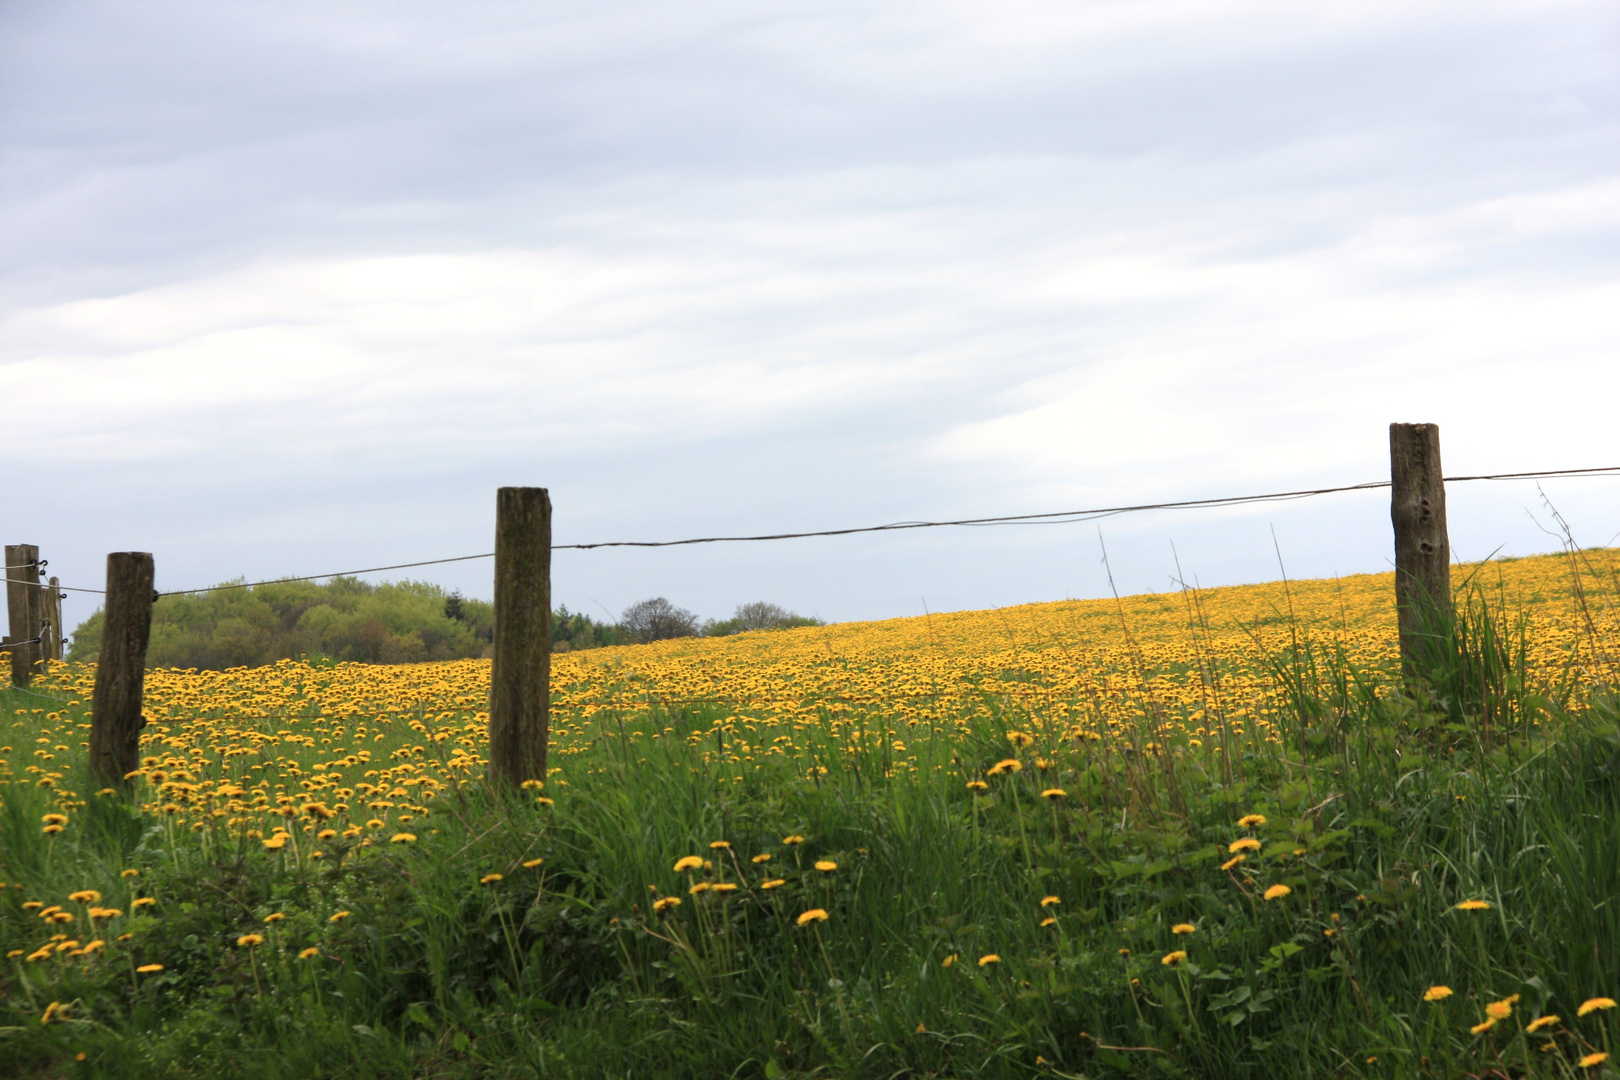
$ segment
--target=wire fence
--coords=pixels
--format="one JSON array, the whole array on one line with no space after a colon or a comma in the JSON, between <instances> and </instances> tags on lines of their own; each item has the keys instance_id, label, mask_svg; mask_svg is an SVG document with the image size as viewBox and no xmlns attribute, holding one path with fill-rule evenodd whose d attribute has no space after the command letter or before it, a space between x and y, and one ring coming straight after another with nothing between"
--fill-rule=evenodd
<instances>
[{"instance_id":1,"label":"wire fence","mask_svg":"<svg viewBox=\"0 0 1620 1080\"><path fill-rule=\"evenodd\" d=\"M1299 500L1324 495L1391 488L1390 479L1347 485L1275 492L1050 512L930 521L906 521L870 526L747 535L706 536L674 540L626 540L554 545L551 550L592 550L608 548L658 548L724 543L758 542L845 536L936 528L1085 523L1125 514L1153 511L1217 508ZM156 598L197 594L324 579L493 558L493 552L475 554L324 573L156 592ZM1445 483L1563 478L1620 475L1620 465L1566 469L1443 477ZM34 583L34 587L103 595L105 590L71 586ZM26 564L6 570L31 568Z\"/></svg>"}]
</instances>

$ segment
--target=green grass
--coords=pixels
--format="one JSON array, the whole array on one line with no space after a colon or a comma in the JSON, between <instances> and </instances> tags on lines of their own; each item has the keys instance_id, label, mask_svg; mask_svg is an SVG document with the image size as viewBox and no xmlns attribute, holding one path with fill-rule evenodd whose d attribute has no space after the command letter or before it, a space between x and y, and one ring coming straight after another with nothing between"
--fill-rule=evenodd
<instances>
[{"instance_id":1,"label":"green grass","mask_svg":"<svg viewBox=\"0 0 1620 1080\"><path fill-rule=\"evenodd\" d=\"M708 726L724 712L625 714L625 734L570 758L553 808L467 786L442 798L412 844L332 845L320 864L269 853L258 840L181 829L135 814L118 796L93 796L58 838L40 833L50 792L21 784L0 790L0 946L32 952L49 936L30 899L78 911L75 936L90 939L72 890L96 888L130 936L91 958L8 959L0 977L0 1073L17 1076L452 1077L1405 1077L1614 1075L1576 1062L1612 1045L1619 1009L1575 1016L1582 1000L1620 992L1620 718L1612 699L1533 679L1502 620L1480 604L1448 630L1431 681L1410 694L1392 692L1387 672L1358 672L1306 645L1276 662L1286 701L1276 742L1243 738L1220 770L1141 750L1153 716L1117 743L1079 743L1043 774L1033 757L975 797L962 780L1008 755L1007 723L992 716L965 741L926 741L921 770L889 776L875 753L807 779L801 764L769 765L732 784L687 753L685 741L635 736ZM1518 994L1512 1017L1477 1035L1486 1003ZM1251 833L1263 847L1226 873L1229 844ZM692 881L743 882L727 896L688 894ZM713 870L676 875L672 864L686 854L711 858ZM766 891L751 856L765 851L782 886ZM1564 1018L1541 1035L1524 1035L1524 1024L1547 1013ZM39 700L0 692L7 719ZM1456 992L1441 1003L1421 1000L1438 983ZM66 1018L40 1023L52 1001L67 1005ZM815 907L829 917L800 928L796 916ZM652 902L669 895L684 902L655 916ZM1253 830L1235 824L1249 812L1269 819ZM1457 910L1464 899L1488 900L1488 911ZM1184 966L1160 963L1174 949L1190 954ZM1260 896L1273 883L1292 891L1270 902ZM159 902L134 912L136 891Z\"/></svg>"}]
</instances>

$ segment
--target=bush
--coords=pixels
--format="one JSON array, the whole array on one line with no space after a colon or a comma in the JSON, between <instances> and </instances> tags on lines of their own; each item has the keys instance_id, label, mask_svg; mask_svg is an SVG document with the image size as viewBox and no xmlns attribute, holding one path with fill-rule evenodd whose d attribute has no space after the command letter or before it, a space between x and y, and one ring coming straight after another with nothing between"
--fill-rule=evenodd
<instances>
[{"instance_id":1,"label":"bush","mask_svg":"<svg viewBox=\"0 0 1620 1080\"><path fill-rule=\"evenodd\" d=\"M755 630L778 630L798 627L824 625L823 620L799 615L773 603L758 601L737 606L733 618L725 620L710 620L703 625L704 636L723 636Z\"/></svg>"}]
</instances>

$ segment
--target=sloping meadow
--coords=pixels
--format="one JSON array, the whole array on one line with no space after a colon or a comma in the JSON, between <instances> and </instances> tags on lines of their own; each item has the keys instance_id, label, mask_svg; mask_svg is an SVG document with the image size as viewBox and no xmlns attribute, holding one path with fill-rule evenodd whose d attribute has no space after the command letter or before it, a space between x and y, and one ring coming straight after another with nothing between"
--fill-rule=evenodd
<instances>
[{"instance_id":1,"label":"sloping meadow","mask_svg":"<svg viewBox=\"0 0 1620 1080\"><path fill-rule=\"evenodd\" d=\"M0 1057L31 1076L52 1061L94 1075L379 1075L756 1076L1321 1075L1602 1074L1613 1032L1620 893L1620 739L1610 698L1616 588L1607 551L1459 569L1459 616L1418 681L1397 679L1390 575L1041 605L554 655L552 768L516 793L483 788L488 661L149 672L142 766L126 792L93 788L82 773L92 668L59 664L32 694L6 691L0 781L0 942L7 952Z\"/></svg>"}]
</instances>

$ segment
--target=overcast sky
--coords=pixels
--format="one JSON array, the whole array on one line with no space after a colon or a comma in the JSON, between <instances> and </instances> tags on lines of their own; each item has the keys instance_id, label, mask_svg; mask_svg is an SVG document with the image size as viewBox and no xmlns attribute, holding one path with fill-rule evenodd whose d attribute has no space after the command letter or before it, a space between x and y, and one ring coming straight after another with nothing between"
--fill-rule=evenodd
<instances>
[{"instance_id":1,"label":"overcast sky","mask_svg":"<svg viewBox=\"0 0 1620 1080\"><path fill-rule=\"evenodd\" d=\"M0 420L4 433L3 540L37 543L65 583L100 586L108 550L152 550L161 589L490 551L496 486L548 486L558 543L836 527L1233 494L1386 479L1389 421L1438 421L1449 474L1620 464L1620 12L1605 2L902 2L136 3L0 2ZM661 551L556 553L555 599L599 616L656 593L711 617L761 597L837 621L1105 594L1096 525L953 530ZM1391 554L1386 493L1212 512L1166 512L1111 519L1101 529L1121 591L1163 590L1181 569L1206 585L1276 578L1279 548L1293 577L1386 570ZM1455 484L1450 493L1453 554L1466 558L1555 548L1534 483ZM1545 483L1581 543L1606 544L1620 532L1620 478ZM491 566L475 561L415 573L487 597Z\"/></svg>"}]
</instances>

